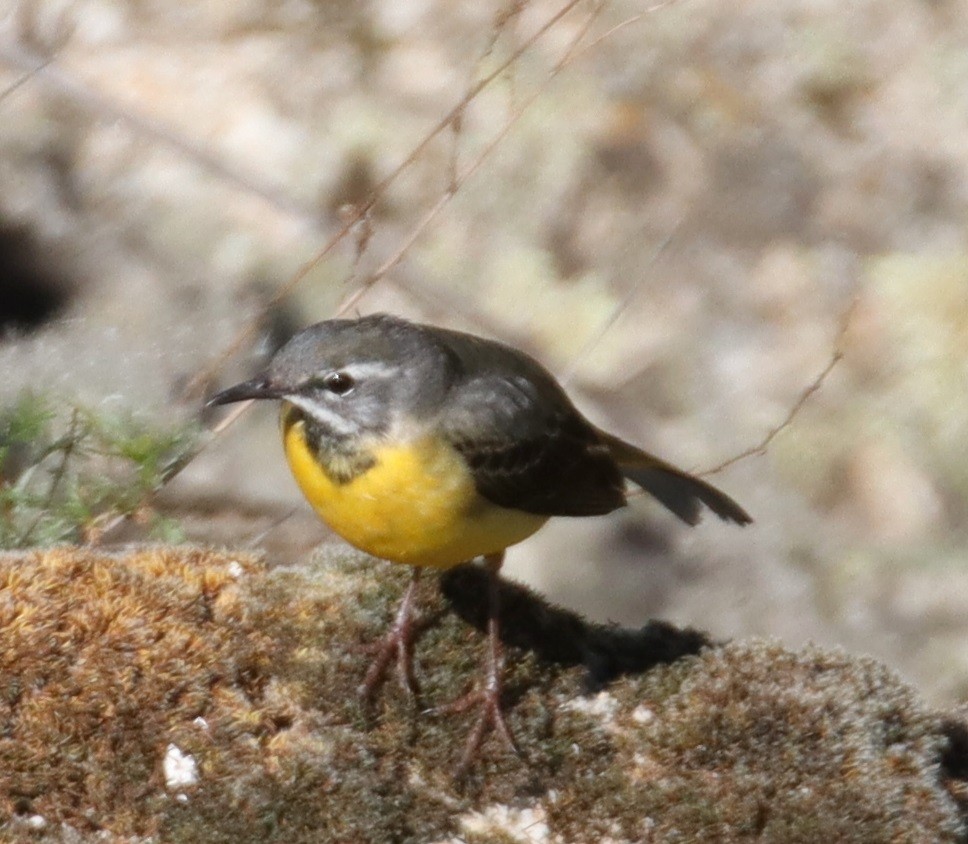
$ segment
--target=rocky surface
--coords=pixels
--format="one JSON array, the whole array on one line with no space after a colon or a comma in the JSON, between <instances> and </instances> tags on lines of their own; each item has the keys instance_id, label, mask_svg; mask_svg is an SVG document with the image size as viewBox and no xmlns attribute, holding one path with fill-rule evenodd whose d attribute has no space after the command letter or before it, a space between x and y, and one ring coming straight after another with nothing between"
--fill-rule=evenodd
<instances>
[{"instance_id":1,"label":"rocky surface","mask_svg":"<svg viewBox=\"0 0 968 844\"><path fill-rule=\"evenodd\" d=\"M181 401L185 382L219 357L265 302L343 224L341 210L367 196L478 80L523 46L522 57L465 110L458 132L445 131L379 199L361 260L351 237L330 253L262 323L267 344L291 327L331 315L347 293L396 253L422 216L446 193L454 166L468 168L514 112L536 98L490 156L357 308L394 311L503 337L528 348L569 379L577 400L597 421L689 468L707 468L761 441L832 358L842 317L857 296L838 366L768 451L715 477L756 516L745 532L708 522L690 532L645 502L609 519L552 525L509 556L508 571L595 618L639 625L652 616L701 625L720 637L771 634L796 647L810 639L880 656L939 702L962 699L968 680L968 590L963 569L968 470L964 392L968 303L968 145L968 10L959 0L864 0L852 3L758 0L741 4L681 0L594 40L644 10L638 2L607 3L574 60L540 89L586 20L582 6L530 46L526 41L558 8L537 0L502 18L500 5L438 3L198 2L11 0L0 14L0 206L3 257L0 401L29 386L68 402L127 407L164 419L197 414L198 400ZM326 534L310 517L284 518L301 503L281 460L272 414L261 410L228 431L173 483L160 503L196 538L268 543L276 560L298 560ZM223 384L259 365L265 350L251 345L214 373ZM620 306L623 313L600 339L598 333Z\"/></svg>"}]
</instances>

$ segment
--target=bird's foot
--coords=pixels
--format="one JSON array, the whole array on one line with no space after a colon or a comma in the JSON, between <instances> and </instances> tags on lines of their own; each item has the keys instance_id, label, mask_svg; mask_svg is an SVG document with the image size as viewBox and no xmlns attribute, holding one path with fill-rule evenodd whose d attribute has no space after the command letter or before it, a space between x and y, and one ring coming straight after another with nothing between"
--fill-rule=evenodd
<instances>
[{"instance_id":1,"label":"bird's foot","mask_svg":"<svg viewBox=\"0 0 968 844\"><path fill-rule=\"evenodd\" d=\"M513 753L520 756L520 752L511 730L507 723L502 702L502 689L499 675L491 675L484 686L472 691L452 702L429 710L429 714L440 715L465 712L477 707L478 712L477 717L465 743L462 755L454 771L455 779L460 780L464 778L477 758L490 730L496 733Z\"/></svg>"}]
</instances>

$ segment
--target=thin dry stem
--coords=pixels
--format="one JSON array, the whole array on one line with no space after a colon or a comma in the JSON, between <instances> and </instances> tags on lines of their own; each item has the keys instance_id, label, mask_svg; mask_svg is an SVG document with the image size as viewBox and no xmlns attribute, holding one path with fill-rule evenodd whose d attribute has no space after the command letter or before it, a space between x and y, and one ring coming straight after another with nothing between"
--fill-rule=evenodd
<instances>
[{"instance_id":1,"label":"thin dry stem","mask_svg":"<svg viewBox=\"0 0 968 844\"><path fill-rule=\"evenodd\" d=\"M399 263L428 226L449 203L463 184L475 173L507 136L530 106L543 95L552 81L574 58L578 46L601 12L605 3L599 3L573 38L561 59L555 64L542 84L519 106L514 110L506 122L467 169L456 178L450 190L443 194L412 230L394 253L353 293L343 301L337 311L337 315L344 314L358 304L368 291Z\"/></svg>"},{"instance_id":2,"label":"thin dry stem","mask_svg":"<svg viewBox=\"0 0 968 844\"><path fill-rule=\"evenodd\" d=\"M585 45L578 55L580 55L596 47L609 38L613 37L616 33L632 25L640 22L649 15L666 8L679 4L683 0L664 0L664 2L656 3L648 7L641 12L622 21L609 29Z\"/></svg>"},{"instance_id":3,"label":"thin dry stem","mask_svg":"<svg viewBox=\"0 0 968 844\"><path fill-rule=\"evenodd\" d=\"M660 242L647 262L646 266L599 328L589 339L572 359L559 378L562 384L567 384L573 378L581 364L601 341L607 333L631 304L640 291L642 285L648 274L647 270L652 268L675 238L682 226L683 219L679 218L676 222L667 236Z\"/></svg>"},{"instance_id":4,"label":"thin dry stem","mask_svg":"<svg viewBox=\"0 0 968 844\"><path fill-rule=\"evenodd\" d=\"M60 460L52 475L45 503L17 541L18 546L26 545L43 519L50 511L59 488L66 474L68 464L73 456L78 443L78 431L79 411L75 408L72 412L67 432L60 442L63 444Z\"/></svg>"},{"instance_id":5,"label":"thin dry stem","mask_svg":"<svg viewBox=\"0 0 968 844\"><path fill-rule=\"evenodd\" d=\"M440 119L395 169L376 185L369 198L350 214L342 226L316 254L303 264L288 282L282 285L264 306L264 310L271 308L287 297L343 239L387 191L392 184L416 161L435 138L458 120L468 106L481 92L495 81L546 33L583 0L569 1L516 49L493 71L471 86L461 99L444 117ZM262 316L261 312L244 327L212 364L202 370L185 388L184 399L197 398L227 361L236 355L255 334ZM365 282L362 292L352 295L343 304L337 313L346 313L379 278L399 261L399 257L383 265L374 277ZM438 213L439 209L427 215L407 240L404 249L412 243L423 229ZM443 207L456 188L452 186L439 206ZM477 164L465 176L477 169Z\"/></svg>"},{"instance_id":6,"label":"thin dry stem","mask_svg":"<svg viewBox=\"0 0 968 844\"><path fill-rule=\"evenodd\" d=\"M851 301L842 318L831 355L826 364L813 381L802 390L782 421L769 430L759 443L712 467L696 474L702 477L718 473L740 461L749 457L765 455L770 445L776 437L791 425L812 396L819 391L830 374L844 356L843 341L860 297L856 295Z\"/></svg>"},{"instance_id":7,"label":"thin dry stem","mask_svg":"<svg viewBox=\"0 0 968 844\"><path fill-rule=\"evenodd\" d=\"M45 58L38 66L24 70L18 78L0 93L0 102L1 102L16 91L28 81L36 76L52 62L53 58Z\"/></svg>"}]
</instances>

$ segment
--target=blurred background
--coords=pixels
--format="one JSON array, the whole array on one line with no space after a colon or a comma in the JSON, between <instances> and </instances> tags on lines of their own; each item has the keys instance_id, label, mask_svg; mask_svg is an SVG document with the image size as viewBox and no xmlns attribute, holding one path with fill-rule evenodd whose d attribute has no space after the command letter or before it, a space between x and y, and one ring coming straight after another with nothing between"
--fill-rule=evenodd
<instances>
[{"instance_id":1,"label":"blurred background","mask_svg":"<svg viewBox=\"0 0 968 844\"><path fill-rule=\"evenodd\" d=\"M62 438L89 424L106 443L89 454L155 461L154 440L118 434L104 419L137 419L166 430L201 420L201 395L253 373L294 329L338 313L388 311L502 339L530 351L566 381L575 401L594 421L692 471L706 471L772 438L767 448L708 478L744 504L757 521L744 531L710 519L691 530L643 497L609 518L555 521L509 554L505 573L596 619L637 626L654 617L702 628L721 639L763 633L795 645L811 640L881 657L939 704L968 695L968 6L961 0L774 0L593 3L293 0L8 0L0 16L0 418L21 446L0 452L0 501L10 514L26 492L84 453ZM159 495L115 506L136 516L116 525L80 499L95 482L79 480L68 498L85 536L110 543L155 538L159 514L170 538L265 550L273 564L297 563L329 535L303 503L283 461L273 409L259 406L209 444ZM281 299L276 293L368 205L370 210ZM25 394L47 409L34 429L21 418ZM31 517L14 534L20 545L42 540ZM421 147L438 122L464 101L444 130ZM34 509L51 502L34 487Z\"/></svg>"}]
</instances>

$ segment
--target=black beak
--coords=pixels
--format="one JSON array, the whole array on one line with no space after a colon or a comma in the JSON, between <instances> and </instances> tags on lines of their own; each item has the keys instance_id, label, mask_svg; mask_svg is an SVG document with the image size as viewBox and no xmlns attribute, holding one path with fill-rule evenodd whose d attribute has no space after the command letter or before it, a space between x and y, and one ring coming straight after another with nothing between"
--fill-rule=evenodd
<instances>
[{"instance_id":1,"label":"black beak","mask_svg":"<svg viewBox=\"0 0 968 844\"><path fill-rule=\"evenodd\" d=\"M251 399L281 399L287 392L281 388L270 385L266 376L261 376L249 381L243 382L228 388L212 396L206 403L206 407L228 404Z\"/></svg>"}]
</instances>

